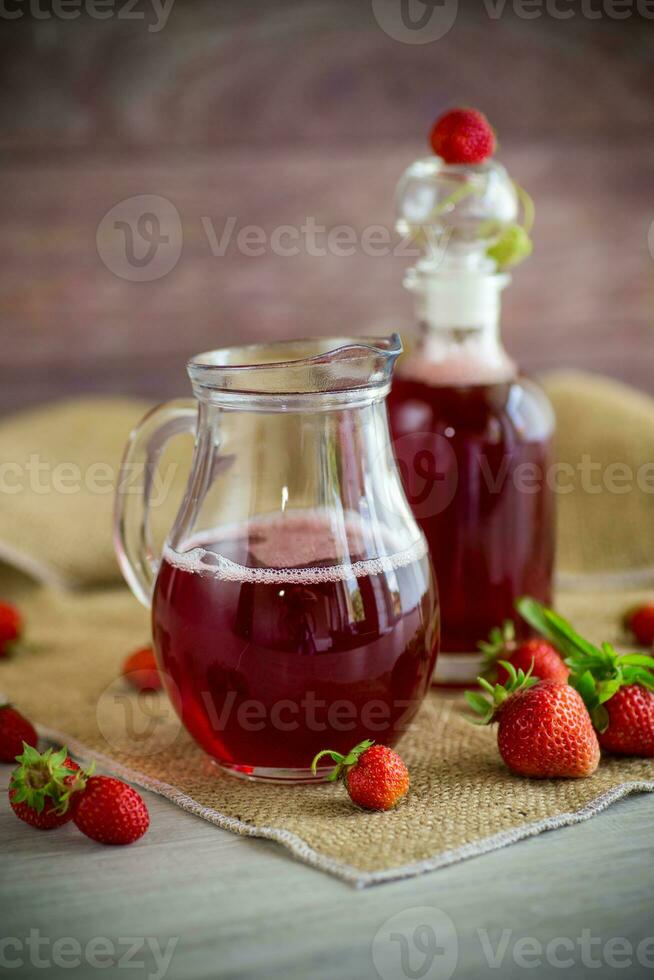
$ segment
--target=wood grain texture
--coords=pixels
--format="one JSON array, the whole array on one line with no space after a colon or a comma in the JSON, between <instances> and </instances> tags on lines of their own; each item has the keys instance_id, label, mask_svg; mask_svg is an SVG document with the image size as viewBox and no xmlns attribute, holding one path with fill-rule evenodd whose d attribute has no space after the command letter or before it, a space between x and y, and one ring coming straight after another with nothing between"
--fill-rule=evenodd
<instances>
[{"instance_id":1,"label":"wood grain texture","mask_svg":"<svg viewBox=\"0 0 654 980\"><path fill-rule=\"evenodd\" d=\"M654 107L649 93L654 47L654 22L641 19L521 19L506 9L499 19L463 3L452 31L432 45L401 44L381 31L368 3L210 3L175 4L163 30L151 34L147 21L25 18L5 23L0 42L1 127L0 198L0 337L3 353L0 410L81 392L124 393L156 398L186 391L184 360L196 351L234 342L305 334L411 329L414 315L400 282L407 259L397 255L366 256L358 243L352 255L277 255L268 246L258 258L245 255L233 241L223 256L213 256L205 227L209 220L218 236L230 216L238 229L254 223L269 235L281 225L299 226L309 217L328 230L347 223L360 232L373 223L393 228L393 186L405 165L425 150L425 134L435 113L455 101L480 104L501 133L501 157L537 200L536 250L505 295L504 320L509 347L529 371L567 364L607 372L652 392L654 371L654 264L647 237L654 214ZM105 213L126 197L159 194L176 205L183 227L183 251L175 269L154 282L128 282L108 269L96 251L97 226Z\"/></svg>"},{"instance_id":2,"label":"wood grain texture","mask_svg":"<svg viewBox=\"0 0 654 980\"><path fill-rule=\"evenodd\" d=\"M424 134L436 113L454 102L480 105L501 134L501 157L537 200L536 250L505 297L506 334L513 352L531 370L568 363L607 373L654 391L654 263L646 241L654 213L653 23L639 19L489 18L481 4L461 5L454 29L434 45L403 45L381 32L368 3L280 0L252 3L177 0L165 29L152 34L144 23L113 17L106 21L21 18L2 22L0 36L0 412L79 392L127 393L159 398L186 391L183 359L201 349L263 337L408 328L413 319L401 285L402 257L340 257L211 255L200 218L211 217L218 228L229 215L269 230L313 216L325 226L392 224L392 191L402 168L424 149ZM389 915L434 904L452 916L460 936L457 978L525 976L509 954L500 970L488 971L477 929L488 929L494 945L508 928L513 938L578 938L585 927L605 941L620 935L636 942L651 933L654 798L627 799L584 826L564 829L434 874L361 893L296 863L266 842L237 839L148 795L154 826L133 849L102 849L65 828L57 837L28 830L0 806L2 934L24 939L33 927L49 937L179 937L169 977L365 978L374 976L371 941ZM180 211L184 232L183 253L174 271L154 283L130 283L110 273L94 245L99 220L117 201L142 193L167 196ZM626 978L648 975L638 964L619 972ZM35 976L29 963L13 976ZM72 974L52 967L47 976Z\"/></svg>"},{"instance_id":3,"label":"wood grain texture","mask_svg":"<svg viewBox=\"0 0 654 980\"><path fill-rule=\"evenodd\" d=\"M361 980L378 977L372 958L373 937L390 917L405 911L402 930L410 940L415 927L425 922L424 906L441 908L453 920L458 936L457 980L478 980L489 975L516 980L528 972L514 957L517 941L529 936L544 945L562 936L576 944L574 954L559 948L558 956L574 956L575 967L561 970L547 963L530 973L539 977L592 975L581 959L580 937L585 929L602 941L592 946L592 956L601 963L591 973L603 978L614 975L604 953L605 943L619 936L634 944L633 964L619 971L628 979L647 976L652 971L636 961L635 949L644 938L654 935L651 912L654 896L652 824L654 800L651 796L626 799L584 825L559 830L426 876L360 891L293 861L273 844L231 836L149 794L145 794L152 817L152 827L140 842L126 849L103 847L83 837L70 825L55 833L40 833L19 823L5 804L0 807L3 871L0 887L2 935L24 941L32 928L51 940L72 935L84 946L92 937L105 936L117 943L122 937L155 938L164 949L169 940L177 940L168 974L169 978L261 978L331 980L336 976ZM484 951L484 938L497 950L507 929L507 946L499 968L491 969ZM11 975L31 978L36 974L24 949L7 953L28 960ZM96 974L94 970L75 971L50 966L47 977ZM154 960L141 951L146 967L133 975L146 976L155 970ZM9 767L0 768L3 798ZM414 949L414 969L423 961Z\"/></svg>"}]
</instances>

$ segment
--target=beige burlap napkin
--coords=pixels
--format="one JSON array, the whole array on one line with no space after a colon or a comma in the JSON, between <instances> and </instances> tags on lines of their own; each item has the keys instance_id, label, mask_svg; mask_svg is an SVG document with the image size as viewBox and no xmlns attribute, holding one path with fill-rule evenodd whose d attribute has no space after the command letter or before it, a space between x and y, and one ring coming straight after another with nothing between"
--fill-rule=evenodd
<instances>
[{"instance_id":1,"label":"beige burlap napkin","mask_svg":"<svg viewBox=\"0 0 654 980\"><path fill-rule=\"evenodd\" d=\"M135 695L118 675L125 653L148 638L148 615L118 582L109 542L110 493L99 502L82 489L63 503L31 488L24 496L14 494L0 520L0 547L7 538L6 558L17 552L28 573L39 563L40 579L87 586L74 591L42 585L6 565L0 572L0 596L18 602L27 616L34 650L0 664L0 688L40 724L43 733L66 743L83 758L95 757L101 765L163 795L179 805L232 832L275 839L304 861L361 886L430 870L555 827L584 820L626 793L654 789L654 764L637 760L605 760L590 780L527 781L511 776L500 763L493 731L473 727L464 718L460 703L431 695L401 746L413 777L409 798L390 814L366 814L353 809L339 786L291 787L249 784L220 774L183 731L163 695ZM624 607L647 596L646 591L616 589L636 574L645 582L650 573L653 526L651 493L634 478L629 495L602 488L602 504L587 505L588 487L577 480L562 500L559 540L564 569L578 590L559 595L559 607L592 638L618 640L619 614ZM603 379L574 375L552 379L549 385L561 420L559 458L575 467L585 452L603 465L622 461L636 472L653 457L654 405L647 399ZM15 457L47 451L51 461L103 462L116 466L124 438L141 408L130 403L71 404L5 422L0 445L11 445ZM628 512L624 538L613 529ZM587 426L588 405L595 405L595 425ZM602 438L606 431L613 433L608 449ZM91 454L84 433L95 442Z\"/></svg>"},{"instance_id":2,"label":"beige burlap napkin","mask_svg":"<svg viewBox=\"0 0 654 980\"><path fill-rule=\"evenodd\" d=\"M557 490L558 523L557 566L561 586L579 588L609 588L654 583L654 401L646 395L619 383L600 376L568 371L554 374L545 379L544 385L554 405L557 417L557 471L551 475Z\"/></svg>"},{"instance_id":3,"label":"beige burlap napkin","mask_svg":"<svg viewBox=\"0 0 654 980\"><path fill-rule=\"evenodd\" d=\"M38 650L0 664L0 685L17 704L40 723L42 733L65 743L83 759L94 758L103 767L165 796L183 808L237 834L266 837L280 843L305 862L362 886L428 871L556 827L584 820L629 792L654 790L654 764L637 760L604 760L595 776L586 780L529 781L509 775L497 753L494 732L471 725L463 716L461 705L432 694L402 742L401 751L411 770L412 786L409 798L396 810L386 814L368 814L354 810L341 786L286 786L252 784L221 774L180 727L164 695L136 695L119 676L124 652L147 637L147 614L120 588L66 595L35 586L14 576L0 580L0 593L18 601L28 616L31 638ZM613 637L624 597L574 594L561 604L564 611L595 638ZM631 593L627 601L638 600L643 594Z\"/></svg>"},{"instance_id":4,"label":"beige burlap napkin","mask_svg":"<svg viewBox=\"0 0 654 980\"><path fill-rule=\"evenodd\" d=\"M115 556L112 537L112 514L119 466L130 432L150 406L137 400L92 398L59 403L22 412L0 422L0 559L48 585L70 588L102 585L122 582ZM153 525L159 539L171 526L188 476L192 439L180 436L164 455L153 493ZM127 478L136 486L143 475L136 471Z\"/></svg>"},{"instance_id":5,"label":"beige burlap napkin","mask_svg":"<svg viewBox=\"0 0 654 980\"><path fill-rule=\"evenodd\" d=\"M120 399L91 399L66 402L20 413L0 422L0 559L49 584L79 587L121 581L113 550L111 518L116 474L129 433L149 406L139 401ZM605 581L610 587L654 581L654 403L650 397L604 377L576 372L558 372L543 381L554 404L558 421L557 471L550 476L558 489L558 569L564 583L593 588ZM154 498L153 523L159 539L172 523L188 474L191 446L189 437L175 439L163 457Z\"/></svg>"}]
</instances>

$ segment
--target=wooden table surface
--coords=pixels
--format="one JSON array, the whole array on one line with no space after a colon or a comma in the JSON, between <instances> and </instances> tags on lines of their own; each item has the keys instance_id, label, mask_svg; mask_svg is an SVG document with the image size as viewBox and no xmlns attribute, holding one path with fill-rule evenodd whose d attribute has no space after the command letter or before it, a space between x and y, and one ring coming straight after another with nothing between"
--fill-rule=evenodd
<instances>
[{"instance_id":1,"label":"wooden table surface","mask_svg":"<svg viewBox=\"0 0 654 980\"><path fill-rule=\"evenodd\" d=\"M103 936L113 944L101 957L114 965L99 976L160 977L160 964L151 951L171 955L165 975L171 980L179 978L277 978L281 980L385 979L472 980L488 976L511 980L527 976L580 978L585 976L641 978L654 974L654 930L654 835L654 795L627 798L585 824L558 830L421 877L359 890L291 859L279 845L230 835L146 792L153 825L139 843L123 849L95 845L69 826L46 834L21 825L5 805L0 810L0 837L3 853L0 893L2 935L14 941L4 949L5 965L24 964L6 973L15 977L96 975L86 959L89 942ZM417 929L432 926L439 950L432 960ZM391 958L402 942L390 936L404 935L410 951L407 970ZM131 945L141 966L130 973L119 968ZM38 953L49 970L34 968L35 942L26 945L32 929L41 943ZM55 947L55 939L75 938L80 948ZM77 972L64 964L77 956L82 960ZM5 765L1 773L3 796L9 770Z\"/></svg>"},{"instance_id":2,"label":"wooden table surface","mask_svg":"<svg viewBox=\"0 0 654 980\"><path fill-rule=\"evenodd\" d=\"M505 295L504 329L512 352L530 371L568 365L609 373L653 393L654 156L653 21L634 16L519 17L499 4L460 4L457 22L448 35L432 44L405 44L383 33L368 3L285 0L245 5L239 0L179 0L159 33L121 16L100 20L28 16L3 21L0 36L0 213L0 411L6 413L50 399L92 393L168 397L188 391L183 361L198 350L263 338L335 332L388 332L412 325L411 303L400 284L406 260L397 256L276 254L248 257L233 246L215 256L205 230L209 220L218 235L230 217L271 230L312 217L326 228L393 224L393 188L402 169L425 150L426 131L435 114L456 103L479 105L500 133L500 157L537 200L535 251ZM95 976L87 959L75 970L53 963L56 939L106 937L114 943L114 966L104 976L158 976L151 953L141 969L127 973L125 936L174 946L168 978L363 978L379 976L374 962L407 941L412 955L407 967L382 965L382 978L448 978L454 950L452 936L430 966L419 950L435 921L437 941L452 919L458 938L457 978L614 976L620 936L635 944L654 934L654 798L626 799L584 825L554 832L423 877L360 892L295 862L272 844L233 837L149 795L153 826L143 842L129 849L101 848L66 829L56 835L33 833L0 806L0 920L6 960L23 959L13 976ZM170 273L152 282L131 282L115 272L99 253L95 237L102 217L126 197L159 194L177 207L184 232L181 257ZM555 944L542 966L528 970L530 940L572 940L574 954ZM30 961L29 930L38 930L48 970ZM654 972L651 958L618 971L622 977L645 977ZM584 964L583 936L599 937L590 948L600 967ZM485 943L506 948L500 965L488 962Z\"/></svg>"}]
</instances>

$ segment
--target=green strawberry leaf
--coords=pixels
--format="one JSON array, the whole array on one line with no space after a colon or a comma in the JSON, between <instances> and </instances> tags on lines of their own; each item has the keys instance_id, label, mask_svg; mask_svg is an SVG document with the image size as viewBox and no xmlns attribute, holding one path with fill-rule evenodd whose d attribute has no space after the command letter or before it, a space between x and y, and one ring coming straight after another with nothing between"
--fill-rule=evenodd
<instances>
[{"instance_id":1,"label":"green strawberry leaf","mask_svg":"<svg viewBox=\"0 0 654 980\"><path fill-rule=\"evenodd\" d=\"M587 707L590 710L598 704L595 681L591 672L588 670L581 674L571 674L569 678L569 683L578 691Z\"/></svg>"},{"instance_id":2,"label":"green strawberry leaf","mask_svg":"<svg viewBox=\"0 0 654 980\"><path fill-rule=\"evenodd\" d=\"M654 668L654 657L643 654L626 654L621 656L620 662L624 665L640 666Z\"/></svg>"},{"instance_id":3,"label":"green strawberry leaf","mask_svg":"<svg viewBox=\"0 0 654 980\"><path fill-rule=\"evenodd\" d=\"M611 680L599 681L596 686L598 703L602 704L609 700L615 695L622 685L622 677L617 677Z\"/></svg>"},{"instance_id":4,"label":"green strawberry leaf","mask_svg":"<svg viewBox=\"0 0 654 980\"><path fill-rule=\"evenodd\" d=\"M633 667L629 667L623 672L624 682L629 684L636 683L650 690L654 691L654 674L645 668Z\"/></svg>"},{"instance_id":5,"label":"green strawberry leaf","mask_svg":"<svg viewBox=\"0 0 654 980\"><path fill-rule=\"evenodd\" d=\"M489 704L486 698L482 695L476 692L470 691L466 691L464 696L470 708L478 714L485 716L488 712Z\"/></svg>"},{"instance_id":6,"label":"green strawberry leaf","mask_svg":"<svg viewBox=\"0 0 654 980\"><path fill-rule=\"evenodd\" d=\"M482 716L480 719L470 719L477 724L488 724L493 721L499 709L509 697L519 691L527 689L538 683L538 678L531 676L532 668L526 673L520 668L517 672L513 665L507 661L501 660L497 662L507 670L508 678L504 685L499 684L491 685L483 676L479 676L477 680L481 688L486 691L488 696L474 691L467 691L464 696L468 704L474 712Z\"/></svg>"},{"instance_id":7,"label":"green strawberry leaf","mask_svg":"<svg viewBox=\"0 0 654 980\"><path fill-rule=\"evenodd\" d=\"M576 632L567 620L531 597L522 597L516 601L516 608L525 621L548 640L564 655L577 663L581 659L604 664L606 658L599 649Z\"/></svg>"},{"instance_id":8,"label":"green strawberry leaf","mask_svg":"<svg viewBox=\"0 0 654 980\"><path fill-rule=\"evenodd\" d=\"M497 661L501 655L506 655L514 649L515 645L515 628L514 624L511 620L507 620L503 623L501 628L496 627L491 630L487 641L479 641L478 647L484 656L484 666L485 672L490 672L490 670L496 666Z\"/></svg>"},{"instance_id":9,"label":"green strawberry leaf","mask_svg":"<svg viewBox=\"0 0 654 980\"><path fill-rule=\"evenodd\" d=\"M590 712L593 725L595 729L601 733L607 730L609 723L609 716L606 708L603 705L599 705Z\"/></svg>"},{"instance_id":10,"label":"green strawberry leaf","mask_svg":"<svg viewBox=\"0 0 654 980\"><path fill-rule=\"evenodd\" d=\"M523 618L534 628L557 646L571 670L568 681L581 695L597 730L601 732L608 728L609 718L605 705L624 685L639 684L654 692L654 657L641 653L619 654L611 643L605 642L599 648L579 635L565 619L529 597L519 599L516 605Z\"/></svg>"}]
</instances>

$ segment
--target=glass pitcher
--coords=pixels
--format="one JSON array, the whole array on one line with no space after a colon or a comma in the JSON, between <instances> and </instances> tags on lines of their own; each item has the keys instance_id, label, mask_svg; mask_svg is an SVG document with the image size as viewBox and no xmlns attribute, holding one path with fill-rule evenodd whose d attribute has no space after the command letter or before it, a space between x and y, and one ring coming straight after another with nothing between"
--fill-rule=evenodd
<instances>
[{"instance_id":1,"label":"glass pitcher","mask_svg":"<svg viewBox=\"0 0 654 980\"><path fill-rule=\"evenodd\" d=\"M428 689L435 663L439 633L437 592L425 539L406 502L391 448L385 400L401 342L395 334L388 339L320 339L225 349L197 355L187 366L197 402L175 402L153 409L133 434L122 463L125 473L144 467L143 494L119 490L116 507L116 547L121 568L136 597L152 610L154 645L167 690L188 732L225 771L250 778L299 781L326 777L329 766L311 775L313 755L325 747L344 752L367 737L392 746L409 723ZM154 554L148 518L150 492L158 458L168 438L188 430L195 433L194 457L184 498L160 559Z\"/></svg>"}]
</instances>

